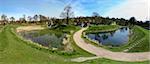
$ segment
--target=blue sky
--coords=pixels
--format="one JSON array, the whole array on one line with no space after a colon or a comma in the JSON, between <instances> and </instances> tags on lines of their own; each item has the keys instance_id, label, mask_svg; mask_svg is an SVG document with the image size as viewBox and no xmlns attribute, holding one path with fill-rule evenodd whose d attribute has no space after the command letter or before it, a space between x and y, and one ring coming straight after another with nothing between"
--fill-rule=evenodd
<instances>
[{"instance_id":1,"label":"blue sky","mask_svg":"<svg viewBox=\"0 0 150 64\"><path fill-rule=\"evenodd\" d=\"M140 20L145 20L145 18L149 18L145 15L142 15L143 14L147 14L145 13L141 13L141 17L137 15L136 14L140 12L136 12L135 14L131 14L129 9L129 11L128 10L124 11L122 13L122 9L123 10L130 8L129 4L132 4L132 2L138 2L133 4L136 5L138 5L138 7L140 3L142 9L143 7L143 4L145 4L147 0L0 0L0 15L3 14L10 16L8 17L13 16L17 18L22 17L23 14L34 16L32 15L36 14L40 14L52 17L59 17L61 12L62 12L64 7L68 4L72 4L71 5L75 14L75 16L91 16L92 14L92 12L97 12L102 16L119 17L128 18L132 16L138 16ZM141 2L145 2L143 3L141 5ZM126 13L126 11L127 11L130 13ZM148 13L147 11L143 11L143 12L147 12ZM147 8L146 5L144 7ZM135 8L134 5L133 8ZM121 8L123 7L123 9ZM119 10L120 8L121 10Z\"/></svg>"}]
</instances>

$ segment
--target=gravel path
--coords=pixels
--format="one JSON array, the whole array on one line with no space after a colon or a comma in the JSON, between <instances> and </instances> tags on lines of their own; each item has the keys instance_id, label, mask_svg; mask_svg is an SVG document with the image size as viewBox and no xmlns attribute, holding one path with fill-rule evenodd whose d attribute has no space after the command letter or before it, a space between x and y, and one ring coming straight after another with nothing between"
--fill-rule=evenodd
<instances>
[{"instance_id":1,"label":"gravel path","mask_svg":"<svg viewBox=\"0 0 150 64\"><path fill-rule=\"evenodd\" d=\"M76 32L73 36L73 38L76 44L81 48L90 53L94 54L98 57L102 57L114 60L121 61L135 62L136 61L145 61L150 60L150 54L149 56L150 52L135 53L131 53L119 52L113 52L103 48L99 47L97 47L84 41L81 37L83 31L87 29L88 28L82 28L82 29ZM77 60L80 61L80 60L81 59Z\"/></svg>"}]
</instances>

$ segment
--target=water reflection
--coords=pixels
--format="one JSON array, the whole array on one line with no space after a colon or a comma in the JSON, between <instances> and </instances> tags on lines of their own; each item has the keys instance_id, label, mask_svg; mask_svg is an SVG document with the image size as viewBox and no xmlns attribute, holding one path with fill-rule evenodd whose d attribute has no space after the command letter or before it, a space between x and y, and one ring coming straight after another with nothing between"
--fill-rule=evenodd
<instances>
[{"instance_id":1,"label":"water reflection","mask_svg":"<svg viewBox=\"0 0 150 64\"><path fill-rule=\"evenodd\" d=\"M34 31L30 31L32 32L22 32L21 35L26 39L28 39L36 43L38 43L44 46L52 48L51 47L57 48L61 48L62 44L62 41L65 35L63 35L59 36L59 37L54 34L47 34L39 35L38 32Z\"/></svg>"},{"instance_id":2,"label":"water reflection","mask_svg":"<svg viewBox=\"0 0 150 64\"><path fill-rule=\"evenodd\" d=\"M124 44L127 43L127 42L129 38L129 28L127 27L123 27L115 31L107 32L91 33L87 34L86 35L91 39L93 39L98 41L103 45L108 45L115 46L119 46Z\"/></svg>"}]
</instances>

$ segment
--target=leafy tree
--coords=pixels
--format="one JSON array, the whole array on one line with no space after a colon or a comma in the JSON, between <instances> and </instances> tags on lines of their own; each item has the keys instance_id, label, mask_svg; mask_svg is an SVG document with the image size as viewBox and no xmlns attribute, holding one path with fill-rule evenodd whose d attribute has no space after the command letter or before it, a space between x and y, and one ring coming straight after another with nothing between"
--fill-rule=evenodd
<instances>
[{"instance_id":1,"label":"leafy tree","mask_svg":"<svg viewBox=\"0 0 150 64\"><path fill-rule=\"evenodd\" d=\"M135 24L136 22L136 21L135 17L131 17L129 20L129 21L131 24Z\"/></svg>"}]
</instances>

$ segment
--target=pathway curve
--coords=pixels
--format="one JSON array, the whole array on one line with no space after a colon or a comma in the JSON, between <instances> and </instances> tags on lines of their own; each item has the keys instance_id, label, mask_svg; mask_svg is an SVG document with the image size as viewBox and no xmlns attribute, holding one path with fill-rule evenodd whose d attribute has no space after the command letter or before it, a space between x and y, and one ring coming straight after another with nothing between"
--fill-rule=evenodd
<instances>
[{"instance_id":1,"label":"pathway curve","mask_svg":"<svg viewBox=\"0 0 150 64\"><path fill-rule=\"evenodd\" d=\"M150 60L150 54L149 56L150 52L135 53L131 53L119 52L113 52L103 48L95 46L84 41L81 37L83 31L87 29L88 28L82 28L82 29L76 32L73 36L73 38L75 42L78 46L86 51L95 55L98 57L102 57L114 60L121 61L135 62L136 61L145 61Z\"/></svg>"},{"instance_id":2,"label":"pathway curve","mask_svg":"<svg viewBox=\"0 0 150 64\"><path fill-rule=\"evenodd\" d=\"M37 25L33 26L22 26L17 28L16 30L17 32L26 31L36 30L40 30L44 29L44 27Z\"/></svg>"}]
</instances>

